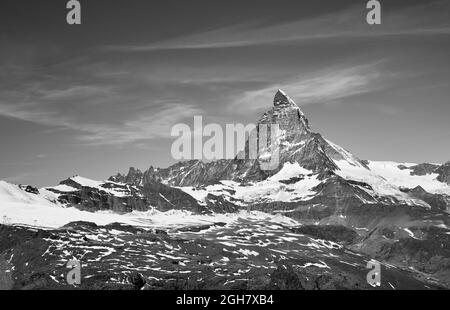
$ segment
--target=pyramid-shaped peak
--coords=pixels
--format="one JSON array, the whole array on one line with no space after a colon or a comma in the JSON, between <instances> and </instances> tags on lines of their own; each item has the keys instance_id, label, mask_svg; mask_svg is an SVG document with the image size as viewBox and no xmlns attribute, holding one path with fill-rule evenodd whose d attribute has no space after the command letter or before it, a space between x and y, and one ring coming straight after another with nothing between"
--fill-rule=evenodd
<instances>
[{"instance_id":1,"label":"pyramid-shaped peak","mask_svg":"<svg viewBox=\"0 0 450 310\"><path fill-rule=\"evenodd\" d=\"M274 106L289 105L296 105L295 103L283 90L279 89L275 95L274 100Z\"/></svg>"}]
</instances>

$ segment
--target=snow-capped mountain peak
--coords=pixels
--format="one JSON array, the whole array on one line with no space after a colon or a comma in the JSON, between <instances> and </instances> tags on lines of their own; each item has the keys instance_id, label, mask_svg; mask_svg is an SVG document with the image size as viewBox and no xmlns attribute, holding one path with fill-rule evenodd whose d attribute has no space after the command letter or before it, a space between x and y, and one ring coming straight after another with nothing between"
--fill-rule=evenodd
<instances>
[{"instance_id":1,"label":"snow-capped mountain peak","mask_svg":"<svg viewBox=\"0 0 450 310\"><path fill-rule=\"evenodd\" d=\"M178 163L163 169L150 167L146 172L131 167L127 175L118 174L105 181L97 181L76 175L62 181L57 186L38 189L28 185L16 185L0 181L0 217L3 223L50 227L59 227L70 221L88 221L103 225L119 222L139 226L198 231L206 230L215 235L217 227L232 225L236 220L246 222L256 216L264 219L264 224L257 223L255 227L273 228L272 220L281 223L300 223L304 229L298 232L335 239L335 232L354 235L355 247L363 251L372 251L373 247L387 250L403 260L404 249L417 253L417 242L428 241L438 253L430 259L428 243L423 249L419 266L434 260L438 273L445 268L448 250L435 240L449 240L450 186L450 164L412 164L361 160L353 154L310 129L308 120L291 98L279 89L274 98L274 104L261 118L258 124L279 124L280 131L276 138L279 159L278 168L268 171L260 168L261 154L258 159L225 159L212 162L193 160ZM234 236L226 241L219 239L220 245L235 240ZM305 247L317 247L309 240ZM313 265L325 268L322 261ZM331 233L323 236L322 225L325 233L331 228ZM414 243L401 243L414 238ZM395 254L399 243L400 251ZM69 225L77 228L77 223Z\"/></svg>"}]
</instances>

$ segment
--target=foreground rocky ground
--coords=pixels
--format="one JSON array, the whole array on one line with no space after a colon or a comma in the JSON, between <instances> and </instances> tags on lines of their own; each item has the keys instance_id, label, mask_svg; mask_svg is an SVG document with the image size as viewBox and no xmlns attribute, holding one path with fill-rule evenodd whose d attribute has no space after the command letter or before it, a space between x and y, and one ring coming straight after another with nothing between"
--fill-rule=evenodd
<instances>
[{"instance_id":1,"label":"foreground rocky ground","mask_svg":"<svg viewBox=\"0 0 450 310\"><path fill-rule=\"evenodd\" d=\"M0 286L4 289L199 289L310 289L375 289L367 283L366 276L369 271L366 266L371 257L349 250L358 238L357 232L341 226L312 226L290 227L269 220L250 220L240 219L230 224L216 222L209 225L191 226L166 230L153 230L118 224L102 226L86 222L73 222L53 231L21 226L0 226ZM444 288L443 284L413 268L402 268L389 264L381 264L381 286L376 289L432 289ZM81 285L68 285L65 277L69 270L66 265L73 257L82 263Z\"/></svg>"}]
</instances>

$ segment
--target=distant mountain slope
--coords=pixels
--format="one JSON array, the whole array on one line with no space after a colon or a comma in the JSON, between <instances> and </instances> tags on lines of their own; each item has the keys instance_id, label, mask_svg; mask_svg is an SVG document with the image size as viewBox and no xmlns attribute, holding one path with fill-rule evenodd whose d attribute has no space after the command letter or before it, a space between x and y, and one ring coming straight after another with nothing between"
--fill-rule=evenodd
<instances>
[{"instance_id":1,"label":"distant mountain slope","mask_svg":"<svg viewBox=\"0 0 450 310\"><path fill-rule=\"evenodd\" d=\"M337 231L344 231L342 242L346 242L348 248L403 268L408 268L427 277L426 281L436 281L450 288L450 164L415 164L361 160L355 155L311 130L309 121L293 100L280 90L275 95L272 108L262 115L257 124L279 124L281 132L276 141L280 159L278 167L271 171L261 169L261 163L268 160L272 154L266 152L255 159L232 159L205 163L197 160L183 161L164 169L151 167L143 172L132 167L127 174L118 174L105 181L97 181L77 176L67 178L55 186L39 189L0 181L0 219L6 225L17 224L56 228L73 221L93 222L102 225L119 222L135 226L193 231L200 233L213 227L231 227L238 222L257 219L267 223L274 221L281 225L303 225L299 232L330 238Z\"/></svg>"},{"instance_id":2,"label":"distant mountain slope","mask_svg":"<svg viewBox=\"0 0 450 310\"><path fill-rule=\"evenodd\" d=\"M128 213L134 211L147 211L153 208L162 211L176 209L201 214L237 212L242 209L263 207L265 211L291 211L300 206L318 207L335 209L372 204L420 206L424 208L445 211L449 208L450 197L449 172L450 162L443 165L382 162L362 160L348 151L311 130L309 120L291 98L279 89L274 98L272 107L261 116L257 124L278 124L280 129L276 147L280 154L278 168L271 171L261 170L260 165L270 154L258 154L258 159L232 159L205 163L195 160L180 162L164 169L151 167L145 172L131 167L127 175L120 174L110 177L108 181L96 181L77 176L61 181L59 185L40 190L40 194L34 196L24 190L19 192L3 182L2 202L23 202L30 201L40 205L56 205L71 206L88 211L111 211L119 213Z\"/></svg>"},{"instance_id":3,"label":"distant mountain slope","mask_svg":"<svg viewBox=\"0 0 450 310\"><path fill-rule=\"evenodd\" d=\"M431 195L438 195L437 199L448 201L450 193L450 186L447 182L450 164L441 165L429 164L405 164L389 162L364 161L348 151L311 130L309 121L299 107L280 89L275 95L272 108L262 115L257 124L279 124L281 133L278 138L280 161L278 168L272 171L264 171L260 169L260 162L267 159L267 153L263 159L259 158L255 160L223 160L206 163L195 160L181 162L164 169L150 167L145 173L131 167L127 175L118 174L109 180L138 185L143 185L147 183L158 182L179 187L196 197L207 195L209 189L215 193L224 193L228 196L248 202L255 202L251 195L241 199L243 192L255 193L261 202L266 199L277 200L272 194L276 193L281 201L286 201L287 197L292 197L291 201L306 200L319 193L314 189L315 186L330 187L332 183L346 187L347 195L353 192L354 200L360 203L375 203L419 205L430 208L434 206L414 195L409 195L405 188L411 189L420 186ZM273 188L268 189L271 177L279 171L293 168L291 178L277 182L272 182ZM262 181L253 190L250 186ZM301 195L306 189L309 195ZM260 188L267 188L266 194ZM237 195L228 193L235 190ZM232 181L236 183L227 183L222 181ZM312 178L318 182L310 182Z\"/></svg>"}]
</instances>

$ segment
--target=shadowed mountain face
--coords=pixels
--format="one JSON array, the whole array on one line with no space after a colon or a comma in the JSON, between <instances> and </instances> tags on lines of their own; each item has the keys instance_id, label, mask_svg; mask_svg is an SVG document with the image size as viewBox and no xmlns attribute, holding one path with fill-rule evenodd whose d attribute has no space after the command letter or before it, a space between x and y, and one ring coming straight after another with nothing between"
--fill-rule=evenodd
<instances>
[{"instance_id":1,"label":"shadowed mountain face","mask_svg":"<svg viewBox=\"0 0 450 310\"><path fill-rule=\"evenodd\" d=\"M276 138L276 146L271 145L270 128L267 148L279 151L280 160L276 168L272 170L261 170L260 161L269 161L271 153L258 154L258 159L254 160L246 159L222 160L206 163L194 160L178 163L166 169L156 169L152 167L144 172L131 168L127 175L119 174L110 178L111 181L124 182L136 185L141 185L148 182L159 181L176 186L192 186L205 185L222 180L229 180L249 182L263 180L279 171L286 162L297 162L304 168L321 175L326 175L338 169L334 161L339 160L345 160L351 165L356 165L367 168L363 162L348 152L326 140L318 133L312 132L309 126L309 121L301 110L292 99L281 90L278 90L274 98L273 107L262 115L257 123L257 128L262 124L268 125L275 124L279 125L280 131ZM249 151L248 140L244 151L248 157Z\"/></svg>"},{"instance_id":2,"label":"shadowed mountain face","mask_svg":"<svg viewBox=\"0 0 450 310\"><path fill-rule=\"evenodd\" d=\"M150 167L147 171L142 172L132 167L127 175L118 174L110 178L111 181L140 186L161 182L170 186L181 187L185 190L189 188L200 189L201 195L218 195L231 202L238 200L242 204L255 208L255 205L264 205L266 210L274 211L278 207L268 208L267 205L290 205L289 210L295 206L312 205L333 210L370 203L393 205L401 204L422 206L436 210L447 211L450 191L447 183L448 165L423 164L417 165L363 161L343 148L326 139L322 135L311 130L308 119L292 99L279 89L275 95L272 108L262 115L256 124L278 124L280 129L276 137L276 145L268 145L279 154L279 165L273 170L261 170L260 163L272 155L268 152L260 154L256 160L246 159L221 160L207 163L196 160L181 162L164 169ZM293 198L282 199L270 196L271 189L281 196L292 196ZM250 199L244 195L236 195L237 192L254 194L255 199ZM412 189L422 185L423 193ZM223 181L234 181L226 186ZM245 150L248 154L249 145L247 142ZM257 186L244 186L252 184Z\"/></svg>"},{"instance_id":3,"label":"shadowed mountain face","mask_svg":"<svg viewBox=\"0 0 450 310\"><path fill-rule=\"evenodd\" d=\"M109 280L108 288L134 287L161 288L288 288L298 289L367 288L365 264L370 257L386 263L386 275L390 281L383 283L383 288L423 288L450 287L450 164L414 164L363 160L311 130L308 119L288 95L279 89L275 95L272 107L259 118L257 125L277 124L280 130L267 148L279 152L279 163L274 170L263 170L260 165L274 154L266 150L255 159L220 160L206 163L196 160L180 162L166 168L150 168L143 172L132 167L127 174L118 174L105 181L96 181L77 176L66 179L56 186L40 189L25 185L17 186L0 181L0 205L6 224L18 223L54 229L46 231L4 226L0 232L1 240L17 240L2 244L3 257L16 257L0 262L1 269L22 264L14 254L21 252L32 254L21 245L28 241L39 251L45 252L58 270L58 259L67 254L60 251L58 245L64 243L71 253L88 258L91 278L84 288L98 288L97 275ZM28 285L49 288L66 286L60 278L42 276L38 282L33 282L33 270L20 267L11 277L0 278L5 286L19 287ZM87 223L76 224L75 232L61 225L82 220L105 224L122 221L134 226L105 227ZM106 256L113 261L127 259L127 264L114 263L113 268L103 260ZM109 266L116 276L98 271ZM143 251L149 255L150 260L134 254ZM194 273L209 275L199 278L185 276ZM43 268L44 261L35 261L35 268ZM149 237L150 244L142 240ZM92 235L102 235L93 240ZM248 140L245 151L249 150ZM122 241L130 245L124 247Z\"/></svg>"}]
</instances>

